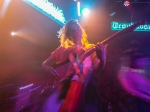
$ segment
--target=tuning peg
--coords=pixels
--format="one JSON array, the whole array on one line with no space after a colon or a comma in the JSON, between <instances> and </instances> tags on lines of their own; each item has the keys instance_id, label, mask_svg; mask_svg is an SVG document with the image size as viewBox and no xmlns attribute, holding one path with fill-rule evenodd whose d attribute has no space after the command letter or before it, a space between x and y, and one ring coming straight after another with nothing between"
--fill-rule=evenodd
<instances>
[{"instance_id":1,"label":"tuning peg","mask_svg":"<svg viewBox=\"0 0 150 112\"><path fill-rule=\"evenodd\" d=\"M143 25L147 22L144 20L142 20L138 22L142 25Z\"/></svg>"}]
</instances>

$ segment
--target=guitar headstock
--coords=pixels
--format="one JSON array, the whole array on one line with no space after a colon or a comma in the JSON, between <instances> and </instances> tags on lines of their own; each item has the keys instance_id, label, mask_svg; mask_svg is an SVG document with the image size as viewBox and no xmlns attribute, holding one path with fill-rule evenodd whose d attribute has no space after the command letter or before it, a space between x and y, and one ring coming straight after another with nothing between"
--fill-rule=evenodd
<instances>
[{"instance_id":1,"label":"guitar headstock","mask_svg":"<svg viewBox=\"0 0 150 112\"><path fill-rule=\"evenodd\" d=\"M139 25L143 25L147 22L144 20L142 20L135 23L135 24Z\"/></svg>"},{"instance_id":2,"label":"guitar headstock","mask_svg":"<svg viewBox=\"0 0 150 112\"><path fill-rule=\"evenodd\" d=\"M135 30L138 26L143 25L146 23L145 20L143 20L136 22L136 23L129 27L123 30L124 32L123 33L127 32L131 32Z\"/></svg>"},{"instance_id":3,"label":"guitar headstock","mask_svg":"<svg viewBox=\"0 0 150 112\"><path fill-rule=\"evenodd\" d=\"M117 32L111 36L102 41L101 43L104 45L108 44L111 40L115 39L117 36L130 32L134 31L138 26L143 25L146 23L144 20L142 20L138 22L122 30Z\"/></svg>"}]
</instances>

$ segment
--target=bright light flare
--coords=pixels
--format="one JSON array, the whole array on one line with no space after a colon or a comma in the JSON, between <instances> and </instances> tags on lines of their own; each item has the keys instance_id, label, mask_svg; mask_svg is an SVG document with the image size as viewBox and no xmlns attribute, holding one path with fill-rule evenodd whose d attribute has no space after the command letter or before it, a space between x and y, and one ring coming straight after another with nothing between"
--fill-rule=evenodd
<instances>
[{"instance_id":1,"label":"bright light flare","mask_svg":"<svg viewBox=\"0 0 150 112\"><path fill-rule=\"evenodd\" d=\"M84 8L83 10L82 8L82 15L87 16L89 15L90 11L88 8Z\"/></svg>"},{"instance_id":2,"label":"bright light flare","mask_svg":"<svg viewBox=\"0 0 150 112\"><path fill-rule=\"evenodd\" d=\"M15 32L11 32L11 35L14 36L17 34Z\"/></svg>"}]
</instances>

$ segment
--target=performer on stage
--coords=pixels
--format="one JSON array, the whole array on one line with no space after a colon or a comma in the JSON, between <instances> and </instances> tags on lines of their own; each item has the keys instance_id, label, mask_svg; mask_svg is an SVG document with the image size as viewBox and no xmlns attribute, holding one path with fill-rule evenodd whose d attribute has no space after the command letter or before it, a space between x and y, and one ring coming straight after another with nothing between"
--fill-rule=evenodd
<instances>
[{"instance_id":1,"label":"performer on stage","mask_svg":"<svg viewBox=\"0 0 150 112\"><path fill-rule=\"evenodd\" d=\"M95 45L89 43L87 39L87 36L84 30L78 22L77 20L70 20L60 29L59 33L60 43L61 44L56 50L52 52L49 58L45 60L42 64L43 69L44 69L49 72L55 77L59 77L61 79L70 79L69 83L65 83L65 87L62 83L66 81L62 81L57 88L55 92L54 91L47 100L42 110L44 112L71 112L80 111L79 107L80 107L84 99L85 92L87 84L92 74L95 70L101 71L104 67L106 59L106 49L102 44L98 44L96 47L96 52L84 59L84 60L80 65L81 57L79 56ZM55 63L60 63L64 61L69 58L70 62L59 67L55 69L51 66Z\"/></svg>"}]
</instances>

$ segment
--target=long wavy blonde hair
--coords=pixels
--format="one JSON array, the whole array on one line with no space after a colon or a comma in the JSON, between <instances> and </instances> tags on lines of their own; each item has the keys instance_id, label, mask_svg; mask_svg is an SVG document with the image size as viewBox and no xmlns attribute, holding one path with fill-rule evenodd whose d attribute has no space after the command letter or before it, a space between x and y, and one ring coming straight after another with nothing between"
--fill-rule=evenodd
<instances>
[{"instance_id":1,"label":"long wavy blonde hair","mask_svg":"<svg viewBox=\"0 0 150 112\"><path fill-rule=\"evenodd\" d=\"M68 31L69 29L72 25L73 24L78 24L80 27L82 31L82 37L81 41L84 48L86 49L88 46L87 46L89 42L88 43L87 37L87 33L86 35L85 31L78 22L77 20L73 19L71 20L69 20L58 32L58 38L60 38L60 42L61 46L63 46L67 48L74 45L74 42L69 39Z\"/></svg>"}]
</instances>

